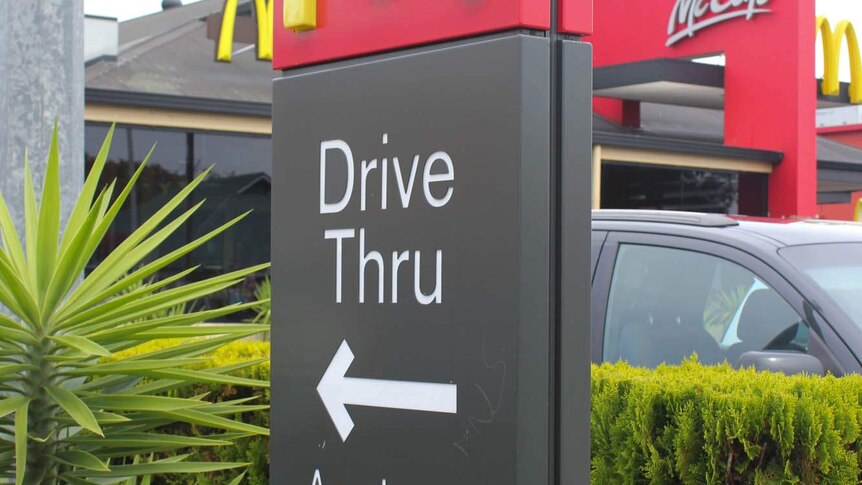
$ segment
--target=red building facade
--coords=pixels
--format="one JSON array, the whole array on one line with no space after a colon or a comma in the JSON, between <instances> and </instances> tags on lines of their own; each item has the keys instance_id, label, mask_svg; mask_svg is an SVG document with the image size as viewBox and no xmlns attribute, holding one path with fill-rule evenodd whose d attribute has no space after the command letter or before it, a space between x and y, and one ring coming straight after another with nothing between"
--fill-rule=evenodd
<instances>
[{"instance_id":1,"label":"red building facade","mask_svg":"<svg viewBox=\"0 0 862 485\"><path fill-rule=\"evenodd\" d=\"M784 158L769 177L769 214L776 217L817 215L816 196L817 192L815 112L817 105L815 70L815 0L688 1L682 0L657 0L646 2L633 2L629 0L601 0L595 9L593 42L596 67L662 58L679 58L686 59L723 54L726 58L724 69L724 145L779 151ZM595 110L609 119L623 122L623 100L596 99Z\"/></svg>"}]
</instances>

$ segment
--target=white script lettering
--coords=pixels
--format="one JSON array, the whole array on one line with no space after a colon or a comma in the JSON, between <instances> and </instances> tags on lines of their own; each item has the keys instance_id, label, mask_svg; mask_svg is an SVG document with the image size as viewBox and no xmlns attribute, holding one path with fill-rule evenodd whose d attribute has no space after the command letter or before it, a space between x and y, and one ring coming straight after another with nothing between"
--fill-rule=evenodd
<instances>
[{"instance_id":1,"label":"white script lettering","mask_svg":"<svg viewBox=\"0 0 862 485\"><path fill-rule=\"evenodd\" d=\"M697 31L736 18L744 18L750 21L755 15L768 13L772 10L763 7L772 0L677 0L671 12L668 27L668 38L665 46L671 46L686 38L693 37Z\"/></svg>"}]
</instances>

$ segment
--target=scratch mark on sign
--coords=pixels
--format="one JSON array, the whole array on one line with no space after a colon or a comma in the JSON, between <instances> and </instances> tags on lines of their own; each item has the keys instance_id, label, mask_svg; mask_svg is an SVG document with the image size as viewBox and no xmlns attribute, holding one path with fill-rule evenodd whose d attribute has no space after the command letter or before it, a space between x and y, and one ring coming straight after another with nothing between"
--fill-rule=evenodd
<instances>
[{"instance_id":1,"label":"scratch mark on sign","mask_svg":"<svg viewBox=\"0 0 862 485\"><path fill-rule=\"evenodd\" d=\"M489 362L487 354L487 333L483 337L482 351L483 363L486 369L499 371L500 376L499 391L496 397L496 402L493 402L484 388L478 383L473 384L481 396L487 409L487 414L484 416L467 417L467 425L460 440L453 442L453 446L461 452L467 458L470 454L470 446L471 434L482 435L479 425L487 425L493 422L502 405L507 373L506 363L502 360L493 363Z\"/></svg>"}]
</instances>

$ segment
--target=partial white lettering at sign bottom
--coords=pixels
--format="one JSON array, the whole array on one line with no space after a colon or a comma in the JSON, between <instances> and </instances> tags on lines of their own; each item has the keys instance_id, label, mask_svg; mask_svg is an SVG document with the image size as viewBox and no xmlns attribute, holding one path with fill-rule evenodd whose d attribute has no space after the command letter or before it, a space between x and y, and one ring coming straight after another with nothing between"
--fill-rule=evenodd
<instances>
[{"instance_id":1,"label":"partial white lettering at sign bottom","mask_svg":"<svg viewBox=\"0 0 862 485\"><path fill-rule=\"evenodd\" d=\"M350 405L453 414L457 413L457 386L453 384L443 384L356 378L344 377L355 356L344 339L335 355L317 386L317 390L325 406L343 441L347 440L354 427L354 423L345 406Z\"/></svg>"},{"instance_id":2,"label":"partial white lettering at sign bottom","mask_svg":"<svg viewBox=\"0 0 862 485\"><path fill-rule=\"evenodd\" d=\"M324 485L323 482L320 471L319 469L316 469L314 474L312 484L310 485ZM380 485L387 485L387 480L383 479Z\"/></svg>"}]
</instances>

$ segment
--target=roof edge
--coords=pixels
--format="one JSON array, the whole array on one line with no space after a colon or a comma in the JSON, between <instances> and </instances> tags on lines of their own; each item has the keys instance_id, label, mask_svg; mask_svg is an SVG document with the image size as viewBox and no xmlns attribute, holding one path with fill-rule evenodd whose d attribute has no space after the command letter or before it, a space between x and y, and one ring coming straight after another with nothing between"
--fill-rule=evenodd
<instances>
[{"instance_id":1,"label":"roof edge","mask_svg":"<svg viewBox=\"0 0 862 485\"><path fill-rule=\"evenodd\" d=\"M774 164L779 164L785 155L781 152L723 145L718 143L654 136L648 136L636 134L603 132L599 131L593 133L593 142L596 144L621 147L710 156L736 159L762 161Z\"/></svg>"},{"instance_id":2,"label":"roof edge","mask_svg":"<svg viewBox=\"0 0 862 485\"><path fill-rule=\"evenodd\" d=\"M822 159L818 159L818 168L821 169L844 170L856 172L860 172L860 165L858 162L838 161Z\"/></svg>"},{"instance_id":3,"label":"roof edge","mask_svg":"<svg viewBox=\"0 0 862 485\"><path fill-rule=\"evenodd\" d=\"M93 88L85 88L85 104L104 104L150 108L226 114L271 117L272 113L272 103L229 100L136 92Z\"/></svg>"}]
</instances>

